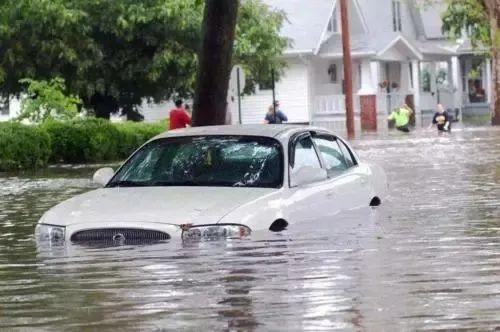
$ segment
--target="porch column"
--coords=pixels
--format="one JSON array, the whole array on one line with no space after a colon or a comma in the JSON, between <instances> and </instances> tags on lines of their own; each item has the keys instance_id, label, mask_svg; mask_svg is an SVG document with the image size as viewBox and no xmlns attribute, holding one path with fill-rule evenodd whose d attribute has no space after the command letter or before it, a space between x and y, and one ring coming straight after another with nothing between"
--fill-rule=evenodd
<instances>
[{"instance_id":1,"label":"porch column","mask_svg":"<svg viewBox=\"0 0 500 332\"><path fill-rule=\"evenodd\" d=\"M381 80L380 67L381 66L379 61L374 61L370 62L370 69L373 86L376 95L379 88L379 86L378 85Z\"/></svg>"},{"instance_id":2,"label":"porch column","mask_svg":"<svg viewBox=\"0 0 500 332\"><path fill-rule=\"evenodd\" d=\"M361 124L361 130L376 130L377 128L376 92L377 77L373 75L372 66L369 60L362 60L361 65L361 88L358 92L360 100Z\"/></svg>"},{"instance_id":3,"label":"porch column","mask_svg":"<svg viewBox=\"0 0 500 332\"><path fill-rule=\"evenodd\" d=\"M451 85L453 92L454 108L461 108L462 99L461 101L461 99L463 87L462 86L462 81L461 77L459 61L457 56L453 56L451 59L451 70L452 74L451 76L452 80Z\"/></svg>"},{"instance_id":4,"label":"porch column","mask_svg":"<svg viewBox=\"0 0 500 332\"><path fill-rule=\"evenodd\" d=\"M412 63L412 68L413 86L412 91L414 98L414 102L415 112L416 114L420 114L421 110L421 101L420 72L420 62L417 60L413 60ZM420 116L416 116L417 121L420 120Z\"/></svg>"},{"instance_id":5,"label":"porch column","mask_svg":"<svg viewBox=\"0 0 500 332\"><path fill-rule=\"evenodd\" d=\"M486 73L485 77L486 81L485 89L487 96L487 101L490 105L492 102L492 72L491 61L488 57L485 62L485 73Z\"/></svg>"}]
</instances>

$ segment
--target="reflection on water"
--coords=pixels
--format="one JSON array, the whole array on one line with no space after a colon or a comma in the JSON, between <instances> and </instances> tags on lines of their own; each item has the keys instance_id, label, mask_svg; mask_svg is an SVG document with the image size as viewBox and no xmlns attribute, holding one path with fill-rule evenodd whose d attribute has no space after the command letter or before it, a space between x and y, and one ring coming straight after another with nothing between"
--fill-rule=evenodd
<instances>
[{"instance_id":1,"label":"reflection on water","mask_svg":"<svg viewBox=\"0 0 500 332\"><path fill-rule=\"evenodd\" d=\"M466 328L489 329L500 325L500 151L500 130L470 129L439 137L433 132L419 132L406 136L394 133L384 137L367 136L353 143L362 158L372 160L384 166L390 182L391 200L378 210L353 211L337 217L327 225L303 225L280 234L256 233L248 240L189 243L174 242L117 247L69 246L37 249L32 236L35 222L47 208L69 197L92 188L89 178L93 170L85 168L52 169L39 175L3 176L0 180L0 328L73 329L86 326L102 329L192 329L203 326L205 330L237 329L246 330L310 330L353 329L357 330L444 329Z\"/></svg>"}]
</instances>

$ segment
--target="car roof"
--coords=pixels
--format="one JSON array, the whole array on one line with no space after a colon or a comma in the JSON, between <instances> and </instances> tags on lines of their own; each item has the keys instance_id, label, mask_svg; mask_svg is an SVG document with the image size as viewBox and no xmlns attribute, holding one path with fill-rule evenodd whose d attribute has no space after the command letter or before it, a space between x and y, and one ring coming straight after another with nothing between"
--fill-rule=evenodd
<instances>
[{"instance_id":1,"label":"car roof","mask_svg":"<svg viewBox=\"0 0 500 332\"><path fill-rule=\"evenodd\" d=\"M287 124L283 125L253 124L251 125L227 125L213 126L195 127L171 130L170 130L155 137L154 139L173 137L189 136L218 135L241 135L267 137L276 137L280 135L292 134L301 130L325 130L318 128L302 125L291 125Z\"/></svg>"}]
</instances>

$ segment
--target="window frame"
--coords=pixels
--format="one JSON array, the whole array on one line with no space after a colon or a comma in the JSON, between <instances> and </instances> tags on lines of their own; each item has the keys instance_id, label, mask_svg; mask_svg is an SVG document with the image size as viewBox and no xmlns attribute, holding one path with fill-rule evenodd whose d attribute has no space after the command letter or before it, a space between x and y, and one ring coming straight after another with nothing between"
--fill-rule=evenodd
<instances>
[{"instance_id":1,"label":"window frame","mask_svg":"<svg viewBox=\"0 0 500 332\"><path fill-rule=\"evenodd\" d=\"M337 141L341 141L339 145L342 151L342 148L340 144L343 144L350 156L353 162L353 165L346 170L349 170L355 168L359 166L359 162L357 156L353 151L347 142L337 137Z\"/></svg>"},{"instance_id":2,"label":"window frame","mask_svg":"<svg viewBox=\"0 0 500 332\"><path fill-rule=\"evenodd\" d=\"M392 21L393 25L393 31L396 32L402 32L402 25L401 6L401 1L399 0L392 0L392 13L393 17Z\"/></svg>"},{"instance_id":3,"label":"window frame","mask_svg":"<svg viewBox=\"0 0 500 332\"><path fill-rule=\"evenodd\" d=\"M319 162L321 169L325 169L325 164L313 139L312 132L308 131L301 131L291 136L288 146L288 184L289 188L296 188L291 185L291 170L294 165L295 159L295 147L297 142L301 139L305 137L309 137L313 144L313 148L315 152Z\"/></svg>"},{"instance_id":4,"label":"window frame","mask_svg":"<svg viewBox=\"0 0 500 332\"><path fill-rule=\"evenodd\" d=\"M313 137L327 137L326 141L327 140L331 140L327 138L329 137L338 144L342 155L345 155L341 148L340 144L344 144L345 147L354 163L355 164L340 172L332 176L328 171L326 164L320 150L319 149L313 139L313 142L317 150L317 154L319 154L320 159L324 169L327 171L328 176L329 180L343 175L347 172L359 166L359 161L357 157L348 144L343 140L337 136L333 134L327 132L319 131L315 131L310 135Z\"/></svg>"},{"instance_id":5,"label":"window frame","mask_svg":"<svg viewBox=\"0 0 500 332\"><path fill-rule=\"evenodd\" d=\"M339 24L337 7L335 7L333 11L329 21L328 20L327 31L328 33L333 35L334 34L340 34L340 28Z\"/></svg>"}]
</instances>

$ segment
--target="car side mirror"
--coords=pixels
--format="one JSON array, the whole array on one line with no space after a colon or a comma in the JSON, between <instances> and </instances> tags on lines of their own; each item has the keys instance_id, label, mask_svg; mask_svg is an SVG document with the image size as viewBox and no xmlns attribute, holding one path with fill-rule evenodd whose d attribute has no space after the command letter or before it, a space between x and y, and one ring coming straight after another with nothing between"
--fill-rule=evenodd
<instances>
[{"instance_id":1,"label":"car side mirror","mask_svg":"<svg viewBox=\"0 0 500 332\"><path fill-rule=\"evenodd\" d=\"M325 169L320 169L309 166L303 166L294 173L291 177L291 185L292 187L305 185L321 181L326 180L328 177L327 173Z\"/></svg>"},{"instance_id":2,"label":"car side mirror","mask_svg":"<svg viewBox=\"0 0 500 332\"><path fill-rule=\"evenodd\" d=\"M105 168L101 168L96 171L93 176L93 182L104 187L111 179L114 175L114 171L111 167L107 167Z\"/></svg>"}]
</instances>

